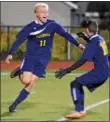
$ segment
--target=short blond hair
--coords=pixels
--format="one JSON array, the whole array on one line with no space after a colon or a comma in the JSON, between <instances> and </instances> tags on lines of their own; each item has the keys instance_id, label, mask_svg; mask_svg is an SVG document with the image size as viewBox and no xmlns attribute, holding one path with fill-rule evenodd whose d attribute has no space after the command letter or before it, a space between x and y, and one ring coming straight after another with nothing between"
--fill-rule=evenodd
<instances>
[{"instance_id":1,"label":"short blond hair","mask_svg":"<svg viewBox=\"0 0 110 122\"><path fill-rule=\"evenodd\" d=\"M36 14L36 8L39 7L46 7L48 10L49 8L48 4L44 3L37 3L34 7L34 11Z\"/></svg>"}]
</instances>

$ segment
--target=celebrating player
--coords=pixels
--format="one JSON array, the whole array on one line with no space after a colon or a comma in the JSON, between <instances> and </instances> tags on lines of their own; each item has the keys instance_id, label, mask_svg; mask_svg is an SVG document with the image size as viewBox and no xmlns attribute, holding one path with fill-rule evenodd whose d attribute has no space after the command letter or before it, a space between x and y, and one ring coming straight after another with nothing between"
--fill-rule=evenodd
<instances>
[{"instance_id":1,"label":"celebrating player","mask_svg":"<svg viewBox=\"0 0 110 122\"><path fill-rule=\"evenodd\" d=\"M86 111L84 109L84 93L83 86L85 86L90 90L88 91L92 92L98 87L104 83L107 79L109 75L108 55L108 52L106 44L104 40L101 36L97 34L98 28L98 26L97 21L90 20L92 21L88 21L88 22L86 25L86 32L84 33L82 32L78 33L79 37L83 37L88 43L86 46L86 47L82 56L79 61L78 61L70 67L65 69L62 69L56 72L55 76L60 79L61 78L68 73L76 69L82 65L86 62L89 61L93 61L94 65L94 69L93 69L89 72L83 75L78 77L73 81L70 84L71 90L71 94L75 107L75 111L72 113L64 117L71 119L78 119L85 116L86 115Z\"/></svg>"},{"instance_id":2,"label":"celebrating player","mask_svg":"<svg viewBox=\"0 0 110 122\"><path fill-rule=\"evenodd\" d=\"M11 112L15 112L16 110L17 105L19 105L22 101L26 99L38 79L45 76L45 71L48 63L51 56L52 47L54 34L57 33L59 34L69 41L73 44L82 49L84 49L84 46L76 41L73 36L72 36L67 32L57 23L53 20L48 20L48 5L44 3L37 3L35 6L34 11L36 16L36 20L24 27L18 35L16 40L13 44L6 59L6 63L10 63L11 58L12 60L12 55L23 42L27 39L26 52L26 53L23 60L21 65L20 68L18 68L11 73L11 77L14 77L18 75L21 81L25 86L25 88L23 88L19 95L13 103L9 107L9 111Z\"/></svg>"}]
</instances>

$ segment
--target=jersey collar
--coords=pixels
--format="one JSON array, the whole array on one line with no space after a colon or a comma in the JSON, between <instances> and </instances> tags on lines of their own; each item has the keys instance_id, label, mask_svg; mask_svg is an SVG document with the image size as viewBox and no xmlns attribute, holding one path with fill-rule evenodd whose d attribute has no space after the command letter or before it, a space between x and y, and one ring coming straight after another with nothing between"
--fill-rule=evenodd
<instances>
[{"instance_id":1,"label":"jersey collar","mask_svg":"<svg viewBox=\"0 0 110 122\"><path fill-rule=\"evenodd\" d=\"M34 22L37 24L39 24L37 20L37 18ZM46 22L42 24L42 25L46 23L48 20Z\"/></svg>"},{"instance_id":2,"label":"jersey collar","mask_svg":"<svg viewBox=\"0 0 110 122\"><path fill-rule=\"evenodd\" d=\"M91 40L99 35L97 34L93 35L92 35L89 40Z\"/></svg>"}]
</instances>

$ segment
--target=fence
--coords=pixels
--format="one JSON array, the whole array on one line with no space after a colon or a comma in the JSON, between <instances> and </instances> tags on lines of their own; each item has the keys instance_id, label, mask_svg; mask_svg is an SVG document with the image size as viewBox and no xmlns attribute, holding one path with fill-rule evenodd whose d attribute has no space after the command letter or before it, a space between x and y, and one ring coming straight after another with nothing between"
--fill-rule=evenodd
<instances>
[{"instance_id":1,"label":"fence","mask_svg":"<svg viewBox=\"0 0 110 122\"><path fill-rule=\"evenodd\" d=\"M82 53L78 48L71 44L66 40L64 38L57 34L55 34L53 44L53 48L51 60L78 60L80 57ZM15 41L17 33L24 27L22 26L1 26L1 35L0 33L1 37L1 59L4 60L13 42ZM14 55L14 59L22 59L25 53L26 45L26 40L19 48ZM106 39L104 40L108 43L107 44L110 51L110 30L100 30L100 34ZM83 28L77 27L63 27L70 33L76 33L80 31L83 31ZM86 42L82 39L78 39L80 43L86 44Z\"/></svg>"}]
</instances>

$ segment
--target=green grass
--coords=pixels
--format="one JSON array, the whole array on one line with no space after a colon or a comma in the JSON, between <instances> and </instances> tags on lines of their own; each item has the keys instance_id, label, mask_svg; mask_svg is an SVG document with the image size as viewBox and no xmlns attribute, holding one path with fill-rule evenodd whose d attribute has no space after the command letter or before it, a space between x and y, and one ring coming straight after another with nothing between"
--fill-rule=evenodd
<instances>
[{"instance_id":1,"label":"green grass","mask_svg":"<svg viewBox=\"0 0 110 122\"><path fill-rule=\"evenodd\" d=\"M61 118L65 115L71 112L74 108L70 94L70 91L69 84L77 75L76 73L80 73L78 75L80 75L84 72L80 72L76 71L78 72L74 72L74 75L68 75L63 78L60 80L55 78L53 74L49 75L50 71L47 75L47 78L37 81L36 85L32 91L36 93L30 94L30 95L27 100L24 101L18 108L18 112L16 113L10 114L8 111L8 107L13 101L17 96L19 92L23 87L23 86L19 81L17 78L11 79L10 80L9 75L3 75L1 78L1 117L2 121L20 121L20 120L24 121L28 120L29 122L30 120L37 121L54 121ZM87 106L98 102L107 99L109 96L109 82L107 81L106 83L99 88L94 92L91 94L85 87L85 106ZM95 107L97 108L92 108L92 109L88 111L88 116L80 120L76 120L79 121L109 121L109 103L105 103L105 104Z\"/></svg>"}]
</instances>

